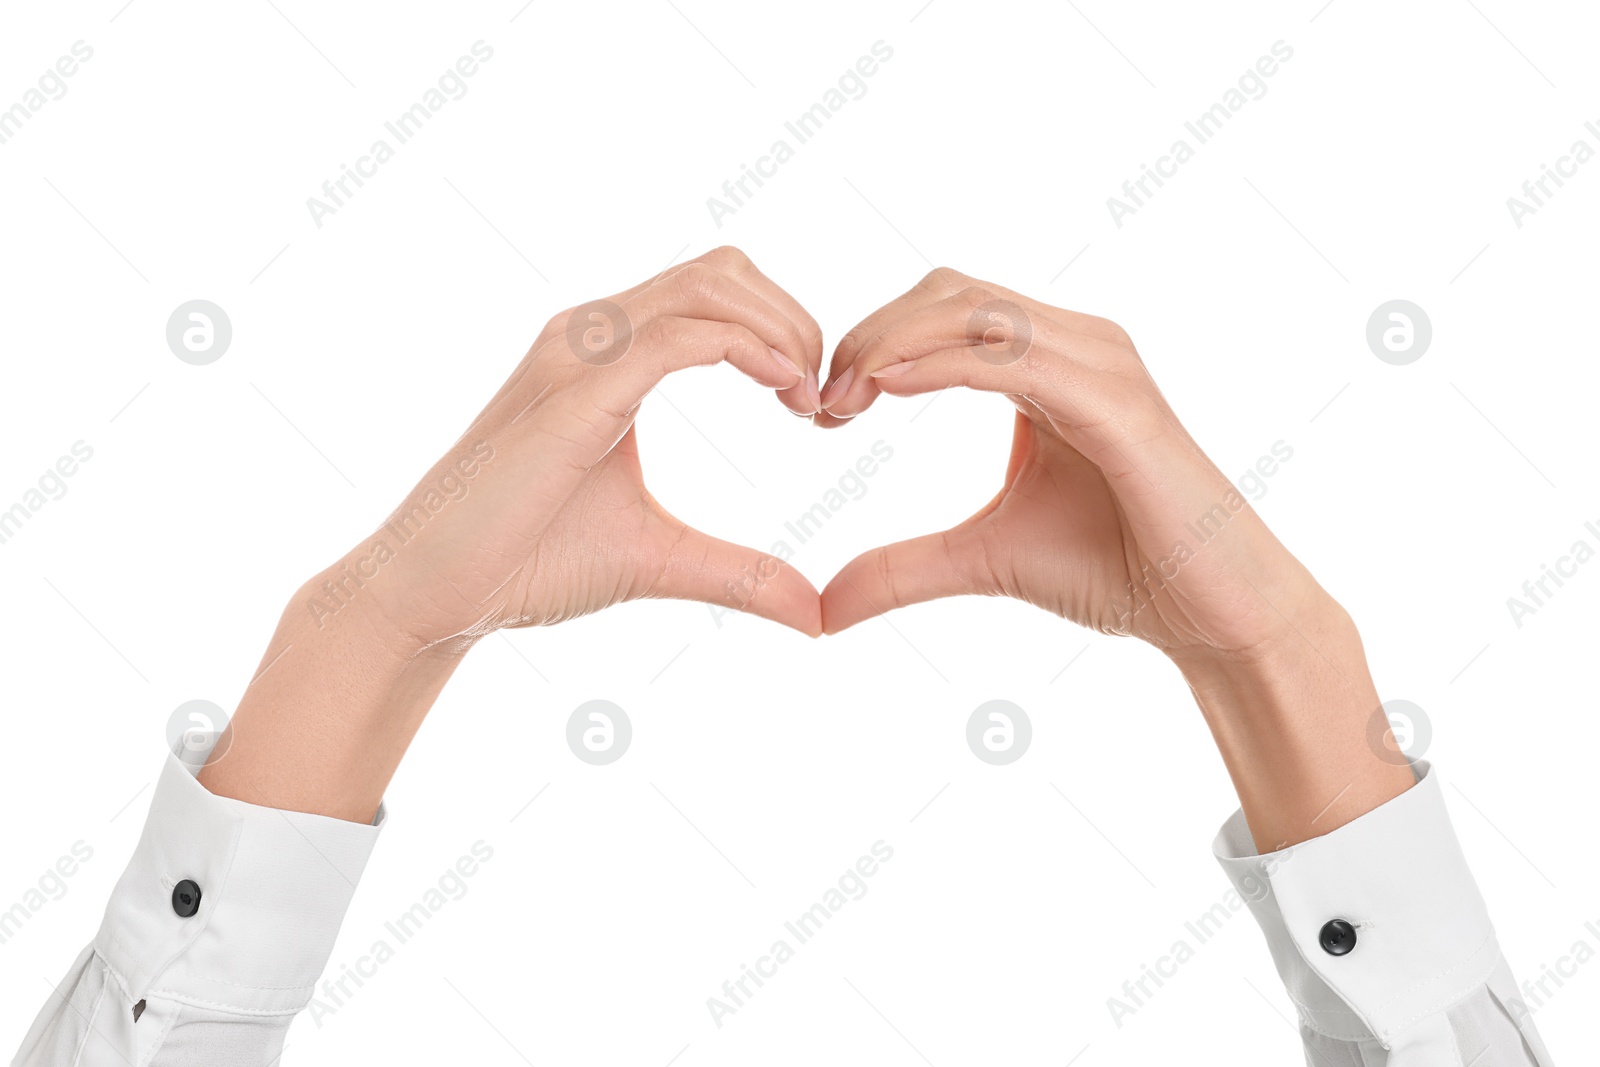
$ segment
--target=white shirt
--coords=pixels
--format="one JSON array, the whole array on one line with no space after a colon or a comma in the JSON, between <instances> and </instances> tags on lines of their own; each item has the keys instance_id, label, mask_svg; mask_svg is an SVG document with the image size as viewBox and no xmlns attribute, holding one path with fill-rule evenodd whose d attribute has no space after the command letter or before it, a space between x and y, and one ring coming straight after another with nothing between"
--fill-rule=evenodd
<instances>
[{"instance_id":1,"label":"white shirt","mask_svg":"<svg viewBox=\"0 0 1600 1067\"><path fill-rule=\"evenodd\" d=\"M258 806L211 794L194 778L209 752L180 747L179 756L167 756L139 843L111 896L101 927L46 1002L12 1064L28 1067L277 1067L289 1024L310 1000L385 818L382 806L371 825ZM199 907L186 918L177 912L173 892L186 880L200 887Z\"/></svg>"},{"instance_id":2,"label":"white shirt","mask_svg":"<svg viewBox=\"0 0 1600 1067\"><path fill-rule=\"evenodd\" d=\"M1297 1011L1308 1064L1312 1067L1553 1067L1496 940L1484 902L1464 858L1445 807L1438 779L1425 760L1414 763L1419 783L1392 800L1328 834L1267 855L1256 854L1242 811L1227 820L1214 843L1214 854L1264 932L1280 976ZM1354 943L1335 956L1322 946L1323 929L1336 920L1354 929Z\"/></svg>"},{"instance_id":3,"label":"white shirt","mask_svg":"<svg viewBox=\"0 0 1600 1067\"><path fill-rule=\"evenodd\" d=\"M292 1018L308 1005L385 817L382 807L371 825L261 807L208 793L194 778L207 753L185 751L167 758L140 841L113 894L95 941L82 951L24 1039L12 1067L216 1067L277 1064ZM1379 808L1324 836L1263 856L1255 854L1242 812L1228 820L1214 844L1216 856L1261 927L1298 1016L1310 1067L1552 1067L1508 969L1446 813L1436 776L1419 760L1417 786ZM1336 956L1322 948L1323 928L1336 919L1354 930L1353 946Z\"/></svg>"}]
</instances>

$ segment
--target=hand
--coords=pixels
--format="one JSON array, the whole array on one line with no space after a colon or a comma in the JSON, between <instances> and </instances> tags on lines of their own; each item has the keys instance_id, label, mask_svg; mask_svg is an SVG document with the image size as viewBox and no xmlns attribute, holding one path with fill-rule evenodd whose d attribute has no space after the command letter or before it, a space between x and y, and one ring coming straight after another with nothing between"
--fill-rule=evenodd
<instances>
[{"instance_id":1,"label":"hand","mask_svg":"<svg viewBox=\"0 0 1600 1067\"><path fill-rule=\"evenodd\" d=\"M739 607L815 636L821 631L817 591L797 572L758 552L708 536L668 514L643 485L634 420L644 397L672 371L726 361L777 395L793 413L816 412L816 373L821 361L821 331L802 306L735 249L721 248L669 270L621 294L555 315L508 380L449 453L430 470L382 529L345 559L343 569L375 574L369 595L393 625L424 645L473 639L494 629L556 623L637 598L678 598ZM759 597L729 597L729 582L761 573ZM351 603L369 594L366 587L351 592Z\"/></svg>"},{"instance_id":2,"label":"hand","mask_svg":"<svg viewBox=\"0 0 1600 1067\"><path fill-rule=\"evenodd\" d=\"M700 600L750 611L815 636L820 633L820 601L812 584L770 556L710 537L667 514L642 484L634 420L642 400L664 376L680 369L726 361L769 389L794 413L818 411L816 375L821 361L821 331L800 305L735 250L723 248L669 270L625 292L555 316L490 403L378 531L299 590L199 780L211 792L257 804L359 821L370 820L407 747L453 671L476 641L497 628L555 623L643 596ZM737 596L750 573L762 579L758 597Z\"/></svg>"},{"instance_id":3,"label":"hand","mask_svg":"<svg viewBox=\"0 0 1600 1067\"><path fill-rule=\"evenodd\" d=\"M859 324L837 347L819 421L828 426L863 412L880 393L907 396L961 386L1004 394L1017 409L1012 453L1001 490L987 505L952 530L874 549L849 563L822 591L824 631L831 634L895 607L958 594L1004 595L1025 600L1102 632L1135 635L1162 649L1181 668L1212 731L1258 845L1268 851L1327 832L1395 797L1414 781L1409 767L1374 748L1369 725L1380 706L1354 626L1185 431L1147 372L1125 331L1109 321L1051 307L943 268Z\"/></svg>"},{"instance_id":4,"label":"hand","mask_svg":"<svg viewBox=\"0 0 1600 1067\"><path fill-rule=\"evenodd\" d=\"M1126 332L1110 321L1052 307L942 268L856 326L837 346L820 422L828 426L863 412L881 392L903 397L960 386L1005 394L1017 408L1011 457L1000 492L968 520L948 531L878 548L853 560L822 592L824 631L834 633L892 608L957 594L1003 595L1024 600L1101 632L1135 635L1173 654L1201 650L1240 653L1285 634L1285 614L1323 593L1309 574L1281 544L1183 428L1151 379Z\"/></svg>"}]
</instances>

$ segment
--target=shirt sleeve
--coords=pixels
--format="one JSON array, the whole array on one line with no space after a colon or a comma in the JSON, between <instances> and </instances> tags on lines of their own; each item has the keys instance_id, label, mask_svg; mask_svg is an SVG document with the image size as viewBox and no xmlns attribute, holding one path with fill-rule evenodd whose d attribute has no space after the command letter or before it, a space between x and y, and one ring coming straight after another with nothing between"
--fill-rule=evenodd
<instances>
[{"instance_id":1,"label":"shirt sleeve","mask_svg":"<svg viewBox=\"0 0 1600 1067\"><path fill-rule=\"evenodd\" d=\"M135 854L114 889L95 941L84 949L43 1007L13 1061L13 1067L211 1067L221 1064L277 1064L292 1018L308 1004L386 815L382 806L371 825L258 806L211 794L195 778L210 749L194 752L181 748L166 759Z\"/></svg>"},{"instance_id":2,"label":"shirt sleeve","mask_svg":"<svg viewBox=\"0 0 1600 1067\"><path fill-rule=\"evenodd\" d=\"M1437 779L1427 762L1418 760L1416 785L1391 801L1328 834L1270 854L1257 855L1242 810L1225 822L1213 846L1217 859L1264 932L1278 972L1297 1011L1308 1064L1337 1067L1552 1067L1552 1062L1521 999L1448 816Z\"/></svg>"}]
</instances>

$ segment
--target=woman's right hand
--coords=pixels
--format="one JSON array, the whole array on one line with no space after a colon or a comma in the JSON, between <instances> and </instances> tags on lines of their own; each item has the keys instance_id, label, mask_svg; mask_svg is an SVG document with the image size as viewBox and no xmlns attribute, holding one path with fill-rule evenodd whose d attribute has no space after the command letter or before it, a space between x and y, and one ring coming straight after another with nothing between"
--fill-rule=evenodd
<instances>
[{"instance_id":1,"label":"woman's right hand","mask_svg":"<svg viewBox=\"0 0 1600 1067\"><path fill-rule=\"evenodd\" d=\"M1396 796L1415 781L1408 766L1374 740L1387 729L1355 628L1343 610L1283 545L1177 420L1122 328L1103 319L1055 308L949 270L936 270L905 295L866 318L837 347L822 423L861 414L881 392L904 397L960 386L1004 395L1016 409L1013 449L999 493L973 516L949 530L877 548L848 563L822 593L825 630L831 634L895 607L957 594L1003 595L1025 600L1102 632L1133 635L1159 648L1180 667L1209 723L1258 843L1267 850L1326 832Z\"/></svg>"},{"instance_id":2,"label":"woman's right hand","mask_svg":"<svg viewBox=\"0 0 1600 1067\"><path fill-rule=\"evenodd\" d=\"M1013 447L1000 492L972 517L950 530L875 549L848 564L823 592L826 629L832 633L893 608L945 596L972 593L1020 598L1101 632L1135 635L1172 655L1242 654L1294 636L1285 616L1326 598L1311 576L1272 534L1240 493L1190 437L1154 383L1127 334L1113 322L1052 306L942 268L856 326L837 346L825 402L824 425L861 414L881 392L906 397L959 386L1002 394L1016 407Z\"/></svg>"}]
</instances>

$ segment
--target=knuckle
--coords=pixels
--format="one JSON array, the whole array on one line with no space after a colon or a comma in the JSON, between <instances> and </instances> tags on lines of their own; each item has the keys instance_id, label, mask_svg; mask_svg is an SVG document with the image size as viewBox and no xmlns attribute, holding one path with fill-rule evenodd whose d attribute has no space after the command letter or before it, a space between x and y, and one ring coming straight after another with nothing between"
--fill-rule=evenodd
<instances>
[{"instance_id":1,"label":"knuckle","mask_svg":"<svg viewBox=\"0 0 1600 1067\"><path fill-rule=\"evenodd\" d=\"M667 317L659 317L651 320L639 331L640 338L649 348L664 350L672 349L683 342L684 338L683 324L678 320Z\"/></svg>"},{"instance_id":2,"label":"knuckle","mask_svg":"<svg viewBox=\"0 0 1600 1067\"><path fill-rule=\"evenodd\" d=\"M715 344L721 354L730 355L744 351L754 351L753 334L744 326L734 323L711 322L705 324L708 338Z\"/></svg>"},{"instance_id":3,"label":"knuckle","mask_svg":"<svg viewBox=\"0 0 1600 1067\"><path fill-rule=\"evenodd\" d=\"M717 272L711 267L701 262L692 262L673 274L670 279L674 294L682 299L692 301L708 295L713 291Z\"/></svg>"},{"instance_id":4,"label":"knuckle","mask_svg":"<svg viewBox=\"0 0 1600 1067\"><path fill-rule=\"evenodd\" d=\"M960 272L951 267L936 267L921 279L917 288L930 292L947 292L963 288L971 284L970 280Z\"/></svg>"},{"instance_id":5,"label":"knuckle","mask_svg":"<svg viewBox=\"0 0 1600 1067\"><path fill-rule=\"evenodd\" d=\"M732 245L722 245L706 253L701 259L706 262L732 270L743 270L753 266L753 262L747 254L737 247Z\"/></svg>"},{"instance_id":6,"label":"knuckle","mask_svg":"<svg viewBox=\"0 0 1600 1067\"><path fill-rule=\"evenodd\" d=\"M972 309L976 309L989 303L994 299L994 295L987 289L980 285L972 284L965 284L954 294L957 299Z\"/></svg>"},{"instance_id":7,"label":"knuckle","mask_svg":"<svg viewBox=\"0 0 1600 1067\"><path fill-rule=\"evenodd\" d=\"M806 314L798 325L802 339L809 349L820 349L824 338L820 326L811 315Z\"/></svg>"},{"instance_id":8,"label":"knuckle","mask_svg":"<svg viewBox=\"0 0 1600 1067\"><path fill-rule=\"evenodd\" d=\"M1105 340L1120 347L1131 349L1134 347L1132 338L1126 330L1117 323L1105 318L1091 317L1094 327Z\"/></svg>"},{"instance_id":9,"label":"knuckle","mask_svg":"<svg viewBox=\"0 0 1600 1067\"><path fill-rule=\"evenodd\" d=\"M1167 421L1166 414L1157 398L1144 389L1130 386L1118 402L1116 419L1129 439L1140 442L1154 438L1165 428Z\"/></svg>"}]
</instances>

